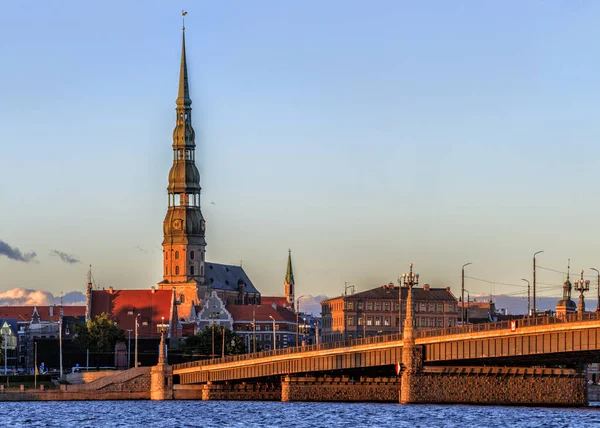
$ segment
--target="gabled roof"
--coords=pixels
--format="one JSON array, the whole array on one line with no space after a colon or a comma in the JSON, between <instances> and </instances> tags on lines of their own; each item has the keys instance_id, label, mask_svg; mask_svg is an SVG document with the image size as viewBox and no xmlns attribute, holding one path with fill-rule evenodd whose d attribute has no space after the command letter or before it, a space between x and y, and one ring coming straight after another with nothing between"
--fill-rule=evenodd
<instances>
[{"instance_id":1,"label":"gabled roof","mask_svg":"<svg viewBox=\"0 0 600 428\"><path fill-rule=\"evenodd\" d=\"M252 293L259 293L241 266L221 264L209 262L207 262L205 272L205 282L210 288L218 290L238 291L238 284L241 280L245 285L245 291Z\"/></svg>"},{"instance_id":2,"label":"gabled roof","mask_svg":"<svg viewBox=\"0 0 600 428\"><path fill-rule=\"evenodd\" d=\"M143 337L160 337L157 327L163 320L167 324L172 321L174 327L176 321L171 319L172 310L175 304L172 290L107 290L91 290L91 318L106 313L117 322L117 327L126 331L130 329L135 331L135 320L138 313L138 336ZM174 336L173 326L170 334Z\"/></svg>"},{"instance_id":3,"label":"gabled roof","mask_svg":"<svg viewBox=\"0 0 600 428\"><path fill-rule=\"evenodd\" d=\"M274 304L280 307L286 308L290 308L287 310L291 310L291 309L286 297L282 296L261 296L261 300L260 300L262 305L270 305Z\"/></svg>"},{"instance_id":4,"label":"gabled roof","mask_svg":"<svg viewBox=\"0 0 600 428\"><path fill-rule=\"evenodd\" d=\"M284 308L280 307L275 308L270 305L227 305L226 308L233 318L234 323L241 322L252 322L253 319L258 322L272 322L270 315L274 318L276 322L296 322L296 315L292 312Z\"/></svg>"},{"instance_id":5,"label":"gabled roof","mask_svg":"<svg viewBox=\"0 0 600 428\"><path fill-rule=\"evenodd\" d=\"M392 300L398 300L400 287L382 286L350 295L331 298L321 302L321 304L344 297L349 300L371 299ZM448 288L414 287L413 290L413 299L416 301L457 302L455 297ZM406 301L408 294L408 287L402 287L402 300Z\"/></svg>"},{"instance_id":6,"label":"gabled roof","mask_svg":"<svg viewBox=\"0 0 600 428\"><path fill-rule=\"evenodd\" d=\"M20 322L26 321L27 322L31 321L35 307L36 308L42 322L51 321L58 321L60 317L60 305L54 305L52 306L0 306L0 318L12 318L16 319ZM85 306L63 306L63 316L70 316L85 317L86 311ZM52 309L52 316L50 314Z\"/></svg>"}]
</instances>

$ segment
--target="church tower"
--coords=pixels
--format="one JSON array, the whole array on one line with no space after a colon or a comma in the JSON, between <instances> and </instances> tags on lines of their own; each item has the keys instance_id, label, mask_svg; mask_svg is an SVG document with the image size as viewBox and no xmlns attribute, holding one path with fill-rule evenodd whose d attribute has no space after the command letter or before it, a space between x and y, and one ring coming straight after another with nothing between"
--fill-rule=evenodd
<instances>
[{"instance_id":1,"label":"church tower","mask_svg":"<svg viewBox=\"0 0 600 428\"><path fill-rule=\"evenodd\" d=\"M200 207L200 175L195 163L195 132L192 126L191 101L189 91L185 44L185 26L182 36L182 47L178 94L176 101L176 124L173 134L173 164L170 170L168 180L168 207L163 226L163 281L158 284L159 289L175 289L177 299L180 305L178 311L179 315L189 321L193 316L194 305L199 305L198 288L204 284L205 272L205 223Z\"/></svg>"},{"instance_id":2,"label":"church tower","mask_svg":"<svg viewBox=\"0 0 600 428\"><path fill-rule=\"evenodd\" d=\"M288 256L287 269L284 284L284 294L289 306L293 309L295 309L294 294L294 278L292 266L291 253L291 248L288 252Z\"/></svg>"}]
</instances>

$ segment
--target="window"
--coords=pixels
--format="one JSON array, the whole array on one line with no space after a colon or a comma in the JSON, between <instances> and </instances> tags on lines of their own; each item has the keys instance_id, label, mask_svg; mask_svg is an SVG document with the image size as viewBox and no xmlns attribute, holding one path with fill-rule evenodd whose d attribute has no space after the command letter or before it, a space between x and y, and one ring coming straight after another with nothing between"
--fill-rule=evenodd
<instances>
[{"instance_id":1,"label":"window","mask_svg":"<svg viewBox=\"0 0 600 428\"><path fill-rule=\"evenodd\" d=\"M350 301L348 302L347 303L347 309L349 310L353 310L354 308L354 302Z\"/></svg>"},{"instance_id":2,"label":"window","mask_svg":"<svg viewBox=\"0 0 600 428\"><path fill-rule=\"evenodd\" d=\"M384 320L384 324L385 326L389 326L390 324L390 319L389 317L385 317Z\"/></svg>"},{"instance_id":3,"label":"window","mask_svg":"<svg viewBox=\"0 0 600 428\"><path fill-rule=\"evenodd\" d=\"M363 317L358 317L357 320L357 325L362 326L364 324L364 320Z\"/></svg>"},{"instance_id":4,"label":"window","mask_svg":"<svg viewBox=\"0 0 600 428\"><path fill-rule=\"evenodd\" d=\"M351 317L351 316L347 318L347 325L349 326L353 326L354 324L354 317Z\"/></svg>"},{"instance_id":5,"label":"window","mask_svg":"<svg viewBox=\"0 0 600 428\"><path fill-rule=\"evenodd\" d=\"M193 276L195 275L195 268L192 264L192 266L190 266L190 275Z\"/></svg>"},{"instance_id":6,"label":"window","mask_svg":"<svg viewBox=\"0 0 600 428\"><path fill-rule=\"evenodd\" d=\"M366 304L367 311L368 310L372 310L373 308L373 303L372 301L368 301Z\"/></svg>"},{"instance_id":7,"label":"window","mask_svg":"<svg viewBox=\"0 0 600 428\"><path fill-rule=\"evenodd\" d=\"M180 296L180 303L184 303L185 301L185 296L186 295L182 294Z\"/></svg>"},{"instance_id":8,"label":"window","mask_svg":"<svg viewBox=\"0 0 600 428\"><path fill-rule=\"evenodd\" d=\"M179 258L179 251L176 251L175 254L175 259L178 260Z\"/></svg>"},{"instance_id":9,"label":"window","mask_svg":"<svg viewBox=\"0 0 600 428\"><path fill-rule=\"evenodd\" d=\"M384 309L385 311L389 311L390 309L390 307L389 302L385 302L384 305Z\"/></svg>"},{"instance_id":10,"label":"window","mask_svg":"<svg viewBox=\"0 0 600 428\"><path fill-rule=\"evenodd\" d=\"M168 266L165 266L165 275L168 275Z\"/></svg>"},{"instance_id":11,"label":"window","mask_svg":"<svg viewBox=\"0 0 600 428\"><path fill-rule=\"evenodd\" d=\"M427 310L427 304L425 303L421 303L420 306L420 311L422 312L426 312Z\"/></svg>"},{"instance_id":12,"label":"window","mask_svg":"<svg viewBox=\"0 0 600 428\"><path fill-rule=\"evenodd\" d=\"M358 310L362 310L363 308L363 303L364 302L361 301L357 302L357 308Z\"/></svg>"},{"instance_id":13,"label":"window","mask_svg":"<svg viewBox=\"0 0 600 428\"><path fill-rule=\"evenodd\" d=\"M168 253L169 255L168 249L165 253L165 260L168 260Z\"/></svg>"},{"instance_id":14,"label":"window","mask_svg":"<svg viewBox=\"0 0 600 428\"><path fill-rule=\"evenodd\" d=\"M433 303L429 303L429 312L435 312L436 305Z\"/></svg>"},{"instance_id":15,"label":"window","mask_svg":"<svg viewBox=\"0 0 600 428\"><path fill-rule=\"evenodd\" d=\"M179 266L176 266L175 269L175 275L179 275Z\"/></svg>"},{"instance_id":16,"label":"window","mask_svg":"<svg viewBox=\"0 0 600 428\"><path fill-rule=\"evenodd\" d=\"M376 302L375 305L375 309L376 311L380 311L381 309L381 302Z\"/></svg>"},{"instance_id":17,"label":"window","mask_svg":"<svg viewBox=\"0 0 600 428\"><path fill-rule=\"evenodd\" d=\"M372 322L372 317L367 317L367 326L371 326L373 321Z\"/></svg>"},{"instance_id":18,"label":"window","mask_svg":"<svg viewBox=\"0 0 600 428\"><path fill-rule=\"evenodd\" d=\"M204 251L200 251L201 256L201 260L204 261Z\"/></svg>"},{"instance_id":19,"label":"window","mask_svg":"<svg viewBox=\"0 0 600 428\"><path fill-rule=\"evenodd\" d=\"M375 317L375 324L376 326L380 326L381 324L381 317L377 316L379 317Z\"/></svg>"},{"instance_id":20,"label":"window","mask_svg":"<svg viewBox=\"0 0 600 428\"><path fill-rule=\"evenodd\" d=\"M191 251L190 252L190 259L193 260L194 260L195 256L195 252L193 250Z\"/></svg>"},{"instance_id":21,"label":"window","mask_svg":"<svg viewBox=\"0 0 600 428\"><path fill-rule=\"evenodd\" d=\"M437 312L443 312L443 305L442 303L438 303L437 306Z\"/></svg>"}]
</instances>

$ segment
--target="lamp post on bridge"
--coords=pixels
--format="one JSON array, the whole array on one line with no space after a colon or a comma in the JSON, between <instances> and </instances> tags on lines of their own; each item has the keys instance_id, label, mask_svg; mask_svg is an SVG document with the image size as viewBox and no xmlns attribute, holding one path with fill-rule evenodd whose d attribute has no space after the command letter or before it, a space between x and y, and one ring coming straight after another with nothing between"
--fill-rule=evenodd
<instances>
[{"instance_id":1,"label":"lamp post on bridge","mask_svg":"<svg viewBox=\"0 0 600 428\"><path fill-rule=\"evenodd\" d=\"M273 350L276 350L276 323L275 318L269 315L269 317L273 322Z\"/></svg>"},{"instance_id":2,"label":"lamp post on bridge","mask_svg":"<svg viewBox=\"0 0 600 428\"><path fill-rule=\"evenodd\" d=\"M527 282L527 299L528 303L527 310L527 315L530 316L531 316L530 299L530 283L527 279L523 279L521 280Z\"/></svg>"},{"instance_id":3,"label":"lamp post on bridge","mask_svg":"<svg viewBox=\"0 0 600 428\"><path fill-rule=\"evenodd\" d=\"M597 307L596 311L599 312L600 310L600 272L599 270L595 268L591 268L590 270L597 272L598 284L598 290L597 301L598 299Z\"/></svg>"},{"instance_id":4,"label":"lamp post on bridge","mask_svg":"<svg viewBox=\"0 0 600 428\"><path fill-rule=\"evenodd\" d=\"M166 363L165 358L165 344L164 337L165 335L168 331L168 325L164 323L164 317L162 317L162 323L157 326L158 333L160 334L159 356L158 361L158 365L162 365Z\"/></svg>"},{"instance_id":5,"label":"lamp post on bridge","mask_svg":"<svg viewBox=\"0 0 600 428\"><path fill-rule=\"evenodd\" d=\"M578 319L581 320L583 319L583 314L585 310L584 292L589 291L590 280L584 280L583 277L584 270L580 270L581 278L574 281L574 286L575 290L580 292L578 307Z\"/></svg>"},{"instance_id":6,"label":"lamp post on bridge","mask_svg":"<svg viewBox=\"0 0 600 428\"><path fill-rule=\"evenodd\" d=\"M138 317L142 314L137 314L135 318L135 330L134 339L135 343L134 360L135 366L137 369L138 365ZM89 363L88 366L89 368Z\"/></svg>"},{"instance_id":7,"label":"lamp post on bridge","mask_svg":"<svg viewBox=\"0 0 600 428\"><path fill-rule=\"evenodd\" d=\"M300 346L299 345L299 323L300 303L300 299L301 299L307 296L305 295L301 295L303 296L299 296L296 300L296 347Z\"/></svg>"},{"instance_id":8,"label":"lamp post on bridge","mask_svg":"<svg viewBox=\"0 0 600 428\"><path fill-rule=\"evenodd\" d=\"M464 326L464 310L465 312L464 305L464 294L465 290L464 285L465 274L464 269L467 266L471 265L473 263L467 263L463 265L461 270L462 274L461 276L462 280L461 295L461 300L462 304L461 309L461 325Z\"/></svg>"},{"instance_id":9,"label":"lamp post on bridge","mask_svg":"<svg viewBox=\"0 0 600 428\"><path fill-rule=\"evenodd\" d=\"M419 279L419 274L412 271L413 265L411 262L409 265L410 270L408 274L406 273L402 275L402 281L408 292L407 300L407 304L406 319L404 333L403 337L406 341L410 342L414 341L414 307L413 303L412 290L414 286L418 285Z\"/></svg>"},{"instance_id":10,"label":"lamp post on bridge","mask_svg":"<svg viewBox=\"0 0 600 428\"><path fill-rule=\"evenodd\" d=\"M544 252L545 251L541 250L534 253L533 258L533 317L537 317L536 295L536 255Z\"/></svg>"}]
</instances>

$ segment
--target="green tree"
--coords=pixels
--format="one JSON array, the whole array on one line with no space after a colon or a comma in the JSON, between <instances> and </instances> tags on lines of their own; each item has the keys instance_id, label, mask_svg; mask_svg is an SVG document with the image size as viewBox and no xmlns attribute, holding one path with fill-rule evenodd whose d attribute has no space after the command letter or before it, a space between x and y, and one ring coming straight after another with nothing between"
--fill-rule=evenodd
<instances>
[{"instance_id":1,"label":"green tree","mask_svg":"<svg viewBox=\"0 0 600 428\"><path fill-rule=\"evenodd\" d=\"M218 358L222 355L223 337L223 332L225 332L225 355L234 355L246 353L246 346L242 337L231 330L215 325L214 327L208 326L202 331L194 335L187 338L182 350L185 356L191 359L206 358L211 358L213 348L212 344L213 336L213 327L214 329L214 357Z\"/></svg>"},{"instance_id":2,"label":"green tree","mask_svg":"<svg viewBox=\"0 0 600 428\"><path fill-rule=\"evenodd\" d=\"M75 336L74 341L83 349L89 349L98 353L112 353L117 342L125 340L125 336L124 331L116 326L114 322L109 318L107 313L103 313L87 321L87 324L74 324Z\"/></svg>"}]
</instances>

